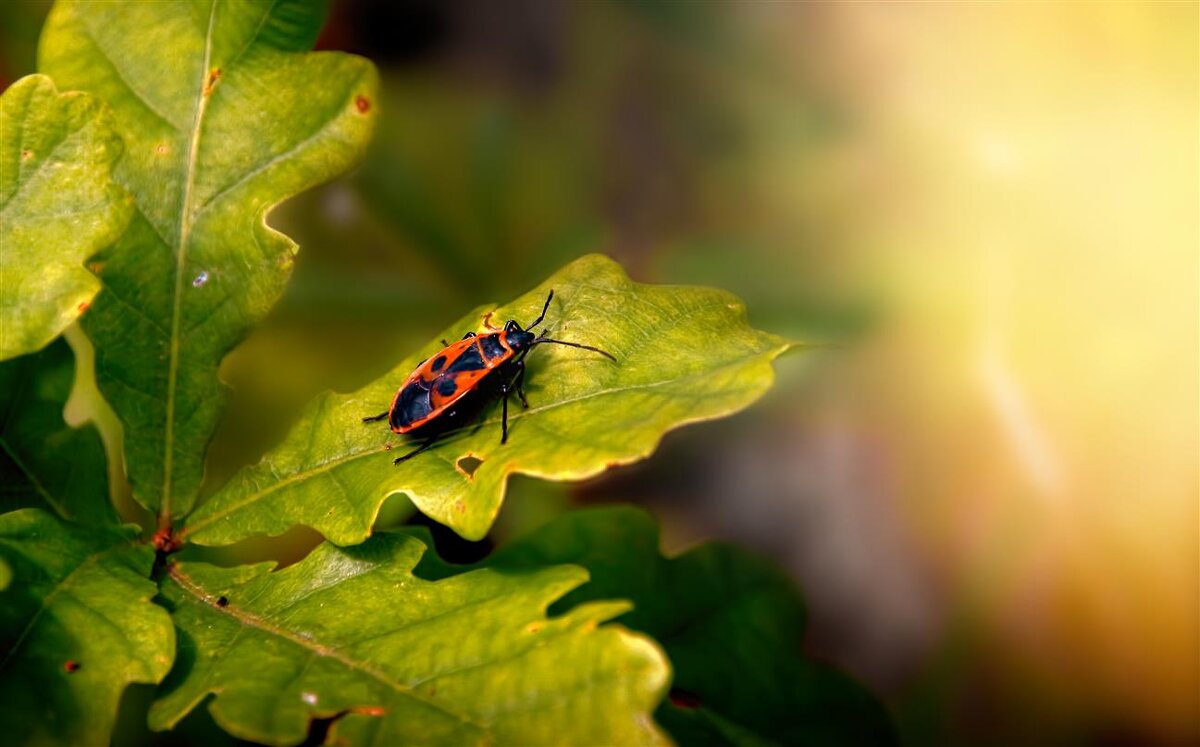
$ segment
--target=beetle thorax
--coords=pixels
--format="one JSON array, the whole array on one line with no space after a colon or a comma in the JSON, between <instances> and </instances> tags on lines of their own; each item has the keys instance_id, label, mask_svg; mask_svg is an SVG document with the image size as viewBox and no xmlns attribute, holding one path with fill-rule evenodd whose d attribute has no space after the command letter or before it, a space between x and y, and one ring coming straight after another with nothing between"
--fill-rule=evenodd
<instances>
[{"instance_id":1,"label":"beetle thorax","mask_svg":"<svg viewBox=\"0 0 1200 747\"><path fill-rule=\"evenodd\" d=\"M511 330L505 332L505 341L508 347L515 351L521 351L529 348L535 339L535 335L531 332L519 329Z\"/></svg>"}]
</instances>

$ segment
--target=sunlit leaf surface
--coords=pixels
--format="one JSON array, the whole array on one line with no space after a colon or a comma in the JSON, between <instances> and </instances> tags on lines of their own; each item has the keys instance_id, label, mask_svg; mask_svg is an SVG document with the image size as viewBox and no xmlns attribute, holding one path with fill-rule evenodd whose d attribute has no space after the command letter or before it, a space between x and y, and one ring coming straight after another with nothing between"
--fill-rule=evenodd
<instances>
[{"instance_id":1,"label":"sunlit leaf surface","mask_svg":"<svg viewBox=\"0 0 1200 747\"><path fill-rule=\"evenodd\" d=\"M306 737L311 719L340 716L328 735L336 744L624 744L654 744L666 741L649 716L665 691L669 668L654 643L617 626L597 625L628 609L625 602L593 602L547 619L545 607L587 579L583 569L563 566L515 572L476 571L435 583L411 575L426 546L413 537L383 532L357 547L340 548L326 542L297 565L273 573L264 565L225 569L201 563L178 562L171 567L163 589L181 633L179 660L150 716L153 728L170 728L212 692L211 713L221 726L236 736L270 744L297 744Z\"/></svg>"},{"instance_id":2,"label":"sunlit leaf surface","mask_svg":"<svg viewBox=\"0 0 1200 747\"><path fill-rule=\"evenodd\" d=\"M366 538L380 504L390 493L406 492L423 512L472 540L487 533L501 504L508 476L517 472L555 480L583 479L612 466L637 461L653 452L664 433L683 424L723 416L748 406L769 387L773 379L771 360L789 347L786 340L749 328L742 303L726 292L705 288L633 283L615 262L595 254L568 265L537 288L492 313L496 324L511 317L526 325L536 317L551 288L556 293L545 322L558 338L598 346L616 356L616 363L593 352L552 345L536 347L528 357L528 411L512 401L508 444L500 445L500 407L493 407L480 427L451 434L435 448L395 467L391 458L411 448L411 442L391 434L384 423L364 425L360 418L386 409L411 370L441 347L436 340L404 359L391 372L354 394L326 394L309 407L287 438L258 465L245 470L193 515L182 533L190 541L208 545L231 542L256 533L278 534L297 524L309 525L340 545ZM473 313L446 330L445 337L457 339L467 330L482 330L480 313Z\"/></svg>"},{"instance_id":3,"label":"sunlit leaf surface","mask_svg":"<svg viewBox=\"0 0 1200 747\"><path fill-rule=\"evenodd\" d=\"M31 75L16 82L0 96L0 359L33 352L43 347L84 311L101 286L83 264L89 256L116 240L129 222L131 211L122 189L114 183L110 172L122 149L108 111L96 98L79 92L59 93L51 79L43 75Z\"/></svg>"},{"instance_id":4,"label":"sunlit leaf surface","mask_svg":"<svg viewBox=\"0 0 1200 747\"><path fill-rule=\"evenodd\" d=\"M48 19L40 49L40 66L62 86L89 91L110 104L126 150L115 177L134 197L137 211L122 238L98 258L95 269L104 286L83 326L95 345L97 384L124 424L127 467L136 499L168 517L186 513L202 478L204 453L225 397L216 372L222 357L273 304L287 279L297 247L289 238L265 226L264 215L279 201L348 169L366 145L375 111L376 72L366 60L339 53L308 53L323 19L323 4L290 0L267 3L193 2L58 3Z\"/></svg>"}]
</instances>

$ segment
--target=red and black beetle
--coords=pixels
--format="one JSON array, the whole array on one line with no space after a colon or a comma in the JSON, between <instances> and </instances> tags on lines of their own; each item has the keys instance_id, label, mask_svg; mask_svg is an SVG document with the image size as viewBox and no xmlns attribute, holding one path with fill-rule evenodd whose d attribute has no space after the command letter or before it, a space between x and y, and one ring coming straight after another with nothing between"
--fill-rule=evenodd
<instances>
[{"instance_id":1,"label":"red and black beetle","mask_svg":"<svg viewBox=\"0 0 1200 747\"><path fill-rule=\"evenodd\" d=\"M392 432L425 439L417 448L393 461L398 464L426 450L442 435L461 426L479 413L488 400L496 396L502 397L502 445L507 439L507 405L509 395L515 391L524 407L529 407L523 389L526 356L534 346L545 343L559 344L597 352L616 362L615 357L596 347L549 338L547 329L537 336L532 329L543 321L554 294L551 289L539 317L524 329L514 320L509 320L501 330L487 326L491 331L481 334L469 331L460 341L451 344L442 339L443 349L417 366L397 392L389 410L374 416L363 418L363 422L373 422L388 418Z\"/></svg>"}]
</instances>

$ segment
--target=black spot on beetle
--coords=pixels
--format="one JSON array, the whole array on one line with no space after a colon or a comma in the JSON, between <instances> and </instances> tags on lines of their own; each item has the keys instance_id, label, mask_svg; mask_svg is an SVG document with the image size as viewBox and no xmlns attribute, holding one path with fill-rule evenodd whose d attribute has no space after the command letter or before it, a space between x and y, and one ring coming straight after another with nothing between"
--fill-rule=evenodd
<instances>
[{"instance_id":1,"label":"black spot on beetle","mask_svg":"<svg viewBox=\"0 0 1200 747\"><path fill-rule=\"evenodd\" d=\"M443 396L449 396L454 394L457 390L457 383L453 377L447 377L438 382L436 388L438 393Z\"/></svg>"},{"instance_id":2,"label":"black spot on beetle","mask_svg":"<svg viewBox=\"0 0 1200 747\"><path fill-rule=\"evenodd\" d=\"M480 344L486 358L490 359L498 357L503 357L507 352L499 340L500 334L494 334L482 337Z\"/></svg>"},{"instance_id":3,"label":"black spot on beetle","mask_svg":"<svg viewBox=\"0 0 1200 747\"><path fill-rule=\"evenodd\" d=\"M440 355L436 358L435 358L431 366L432 371L437 372L441 371L445 365L446 361L446 356Z\"/></svg>"},{"instance_id":4,"label":"black spot on beetle","mask_svg":"<svg viewBox=\"0 0 1200 747\"><path fill-rule=\"evenodd\" d=\"M445 369L445 373L450 374L466 371L476 371L486 367L478 347L479 346L473 345L468 348L452 363Z\"/></svg>"}]
</instances>

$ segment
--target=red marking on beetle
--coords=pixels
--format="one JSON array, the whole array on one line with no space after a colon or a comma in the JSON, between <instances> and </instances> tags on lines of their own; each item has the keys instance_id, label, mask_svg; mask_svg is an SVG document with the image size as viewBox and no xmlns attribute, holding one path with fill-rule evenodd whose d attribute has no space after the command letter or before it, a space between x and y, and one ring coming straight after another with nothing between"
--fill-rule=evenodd
<instances>
[{"instance_id":1,"label":"red marking on beetle","mask_svg":"<svg viewBox=\"0 0 1200 747\"><path fill-rule=\"evenodd\" d=\"M369 99L360 94L355 98L355 105L359 113L366 113L371 108L371 103Z\"/></svg>"},{"instance_id":2,"label":"red marking on beetle","mask_svg":"<svg viewBox=\"0 0 1200 747\"><path fill-rule=\"evenodd\" d=\"M64 669L68 674L73 673L79 670L82 666L80 663L74 660L67 660L64 665Z\"/></svg>"},{"instance_id":3,"label":"red marking on beetle","mask_svg":"<svg viewBox=\"0 0 1200 747\"><path fill-rule=\"evenodd\" d=\"M216 602L217 606L223 608L228 605L228 598L222 595L217 598Z\"/></svg>"},{"instance_id":4,"label":"red marking on beetle","mask_svg":"<svg viewBox=\"0 0 1200 747\"><path fill-rule=\"evenodd\" d=\"M692 709L699 708L702 704L701 700L698 695L689 691L676 688L672 688L669 693L669 698L672 704L679 708Z\"/></svg>"},{"instance_id":5,"label":"red marking on beetle","mask_svg":"<svg viewBox=\"0 0 1200 747\"><path fill-rule=\"evenodd\" d=\"M203 92L203 96L207 97L210 96L221 78L221 70L218 68L214 68L209 72L204 85Z\"/></svg>"}]
</instances>

